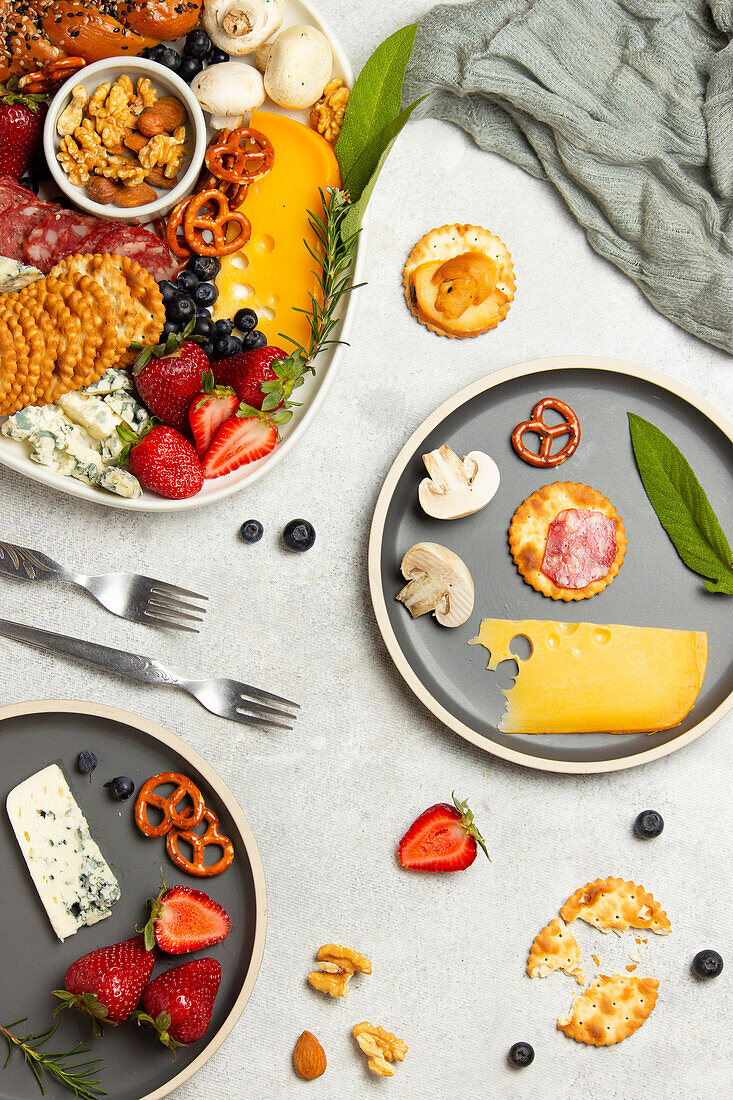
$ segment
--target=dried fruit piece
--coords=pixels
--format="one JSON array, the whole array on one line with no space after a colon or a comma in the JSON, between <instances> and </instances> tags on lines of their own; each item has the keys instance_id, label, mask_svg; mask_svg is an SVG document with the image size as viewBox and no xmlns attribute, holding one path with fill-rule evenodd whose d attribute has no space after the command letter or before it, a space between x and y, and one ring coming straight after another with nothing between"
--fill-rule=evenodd
<instances>
[{"instance_id":1,"label":"dried fruit piece","mask_svg":"<svg viewBox=\"0 0 733 1100\"><path fill-rule=\"evenodd\" d=\"M313 1080L323 1075L327 1067L327 1060L323 1047L317 1038L308 1030L304 1030L299 1037L293 1052L293 1064L296 1072L303 1078L307 1080Z\"/></svg>"}]
</instances>

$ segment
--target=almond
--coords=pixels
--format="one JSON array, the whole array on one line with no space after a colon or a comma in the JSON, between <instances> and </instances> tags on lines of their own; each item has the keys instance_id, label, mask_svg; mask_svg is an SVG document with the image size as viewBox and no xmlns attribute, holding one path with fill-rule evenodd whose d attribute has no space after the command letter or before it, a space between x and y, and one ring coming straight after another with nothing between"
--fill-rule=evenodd
<instances>
[{"instance_id":1,"label":"almond","mask_svg":"<svg viewBox=\"0 0 733 1100\"><path fill-rule=\"evenodd\" d=\"M155 201L158 196L154 189L147 183L143 182L129 187L123 187L117 192L114 202L117 207L130 208L144 206Z\"/></svg>"},{"instance_id":2,"label":"almond","mask_svg":"<svg viewBox=\"0 0 733 1100\"><path fill-rule=\"evenodd\" d=\"M299 1037L293 1052L293 1064L296 1071L301 1077L307 1080L312 1080L322 1076L327 1067L327 1060L323 1047L315 1036L305 1029Z\"/></svg>"},{"instance_id":3,"label":"almond","mask_svg":"<svg viewBox=\"0 0 733 1100\"><path fill-rule=\"evenodd\" d=\"M165 132L171 133L186 122L187 114L186 109L180 101L173 97L164 97L157 100L153 106L147 107L140 114L137 121L138 131L147 137L152 137Z\"/></svg>"},{"instance_id":4,"label":"almond","mask_svg":"<svg viewBox=\"0 0 733 1100\"><path fill-rule=\"evenodd\" d=\"M171 178L167 178L164 173L164 168L160 166L156 166L146 175L146 180L151 186L169 190L176 186L178 179L178 174Z\"/></svg>"},{"instance_id":5,"label":"almond","mask_svg":"<svg viewBox=\"0 0 733 1100\"><path fill-rule=\"evenodd\" d=\"M122 189L114 180L95 176L88 181L85 190L89 199L100 204L105 205L109 204L115 201Z\"/></svg>"},{"instance_id":6,"label":"almond","mask_svg":"<svg viewBox=\"0 0 733 1100\"><path fill-rule=\"evenodd\" d=\"M130 150L134 152L139 152L147 143L148 139L142 134L136 131L132 131L127 134L123 140L124 145Z\"/></svg>"}]
</instances>

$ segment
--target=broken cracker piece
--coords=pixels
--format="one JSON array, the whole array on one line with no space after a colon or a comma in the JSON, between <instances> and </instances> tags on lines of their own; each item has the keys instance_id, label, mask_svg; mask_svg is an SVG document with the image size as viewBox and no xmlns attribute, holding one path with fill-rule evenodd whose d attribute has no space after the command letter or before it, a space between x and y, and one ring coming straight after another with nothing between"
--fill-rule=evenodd
<instances>
[{"instance_id":1,"label":"broken cracker piece","mask_svg":"<svg viewBox=\"0 0 733 1100\"><path fill-rule=\"evenodd\" d=\"M573 1003L570 1014L567 1018L558 1020L557 1026L569 1037L577 1041L596 1046L611 1045L622 1041L636 1031L650 1015L657 1001L658 980L653 978L640 978L628 975L617 974L613 976L598 975L591 985Z\"/></svg>"},{"instance_id":2,"label":"broken cracker piece","mask_svg":"<svg viewBox=\"0 0 733 1100\"><path fill-rule=\"evenodd\" d=\"M585 973L580 965L581 951L574 936L561 919L555 918L537 934L533 942L527 962L527 972L531 978L539 977L544 978L554 971L561 970L572 976L581 985L585 984Z\"/></svg>"},{"instance_id":3,"label":"broken cracker piece","mask_svg":"<svg viewBox=\"0 0 733 1100\"><path fill-rule=\"evenodd\" d=\"M669 918L660 905L643 887L619 878L598 879L577 889L560 910L560 916L570 924L578 917L604 932L611 930L620 934L630 928L646 928L660 936L666 935L673 930Z\"/></svg>"}]
</instances>

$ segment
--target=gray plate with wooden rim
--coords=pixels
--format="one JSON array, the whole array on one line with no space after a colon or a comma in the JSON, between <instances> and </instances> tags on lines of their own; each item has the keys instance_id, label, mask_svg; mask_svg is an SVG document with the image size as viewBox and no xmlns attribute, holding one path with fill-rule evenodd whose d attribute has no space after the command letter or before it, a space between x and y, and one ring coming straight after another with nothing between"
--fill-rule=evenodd
<instances>
[{"instance_id":1,"label":"gray plate with wooden rim","mask_svg":"<svg viewBox=\"0 0 733 1100\"><path fill-rule=\"evenodd\" d=\"M707 592L702 579L685 568L646 497L633 456L626 413L630 410L653 422L677 444L692 465L730 539L733 535L733 426L709 403L673 379L632 364L606 358L573 356L535 360L501 370L476 381L440 406L410 437L389 471L376 505L369 545L369 574L372 599L380 631L399 672L419 699L446 725L472 743L504 759L543 770L586 773L624 769L669 754L702 734L733 705L733 599ZM665 627L707 632L710 651L704 683L693 710L679 727L654 734L615 735L607 734L523 735L502 733L497 727L505 704L500 688L509 687L517 670L516 661L502 662L496 673L487 672L488 653L482 646L467 646L486 617ZM516 507L533 491L556 480L579 482L598 489L611 500L624 521L629 543L620 573L605 590L590 599L569 603L547 599L526 584L515 568L508 549L507 530ZM475 611L464 626L446 630L427 614L415 621L394 597L404 583L399 565L406 550L417 541L433 541L449 547L465 561L475 582ZM421 455L447 442L460 456L476 449L489 453L500 467L500 489L487 507L472 516L452 521L433 520L420 510L417 495L419 482L426 474ZM582 439L576 454L554 469L542 470L523 462L511 448L510 435L516 424L529 419L535 402L545 396L559 397L573 408L581 421ZM518 638L511 651L526 657Z\"/></svg>"},{"instance_id":2,"label":"gray plate with wooden rim","mask_svg":"<svg viewBox=\"0 0 733 1100\"><path fill-rule=\"evenodd\" d=\"M159 1100L192 1076L214 1054L237 1022L253 989L264 950L267 908L264 873L254 836L234 796L214 770L185 742L149 721L116 708L81 702L55 700L0 707L0 748L2 763L0 846L0 926L2 930L2 982L0 986L0 1025L27 1015L28 1020L13 1030L19 1035L43 1031L50 1025L57 1002L50 990L63 987L64 973L72 961L94 948L127 939L146 921L146 899L157 893L163 868L168 886L178 883L203 890L225 907L231 918L231 932L223 942L201 952L176 956L160 953L152 976L192 959L211 955L221 963L222 978L208 1031L202 1040L179 1049L175 1061L153 1034L129 1022L106 1030L103 1040L93 1040L89 1018L66 1010L48 1049L66 1051L81 1041L106 1063L99 1082L111 1100ZM55 935L29 875L5 811L5 800L12 787L52 762L60 765L101 849L118 880L123 894L108 918L60 942ZM178 870L168 859L163 840L145 838L136 828L133 817L135 795L125 802L114 802L102 784L117 775L130 775L138 788L149 777L165 770L186 774L200 787L206 802L219 816L221 830L235 842L235 862L216 877L196 878ZM6 1069L0 1069L0 1094L4 1100L27 1100L39 1091L18 1050ZM80 750L92 749L100 760L91 782L75 768ZM43 1080L47 1098L68 1097L70 1093L46 1075Z\"/></svg>"}]
</instances>

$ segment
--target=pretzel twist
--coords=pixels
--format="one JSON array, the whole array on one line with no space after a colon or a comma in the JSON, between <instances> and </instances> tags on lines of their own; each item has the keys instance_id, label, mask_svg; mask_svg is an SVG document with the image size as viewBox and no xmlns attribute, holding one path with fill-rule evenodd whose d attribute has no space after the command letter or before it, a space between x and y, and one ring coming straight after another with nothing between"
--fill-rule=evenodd
<instances>
[{"instance_id":1,"label":"pretzel twist","mask_svg":"<svg viewBox=\"0 0 733 1100\"><path fill-rule=\"evenodd\" d=\"M135 820L138 828L146 837L159 837L169 834L172 829L192 829L203 820L206 810L203 797L198 787L187 777L179 773L163 772L149 778L141 787L135 805ZM153 825L148 818L148 805L154 806L163 812L163 820L157 825ZM174 791L166 797L155 793L156 788L167 783L176 783ZM188 795L194 806L187 806L180 814L176 808Z\"/></svg>"},{"instance_id":2,"label":"pretzel twist","mask_svg":"<svg viewBox=\"0 0 733 1100\"><path fill-rule=\"evenodd\" d=\"M202 816L207 823L206 833L200 835L188 828L182 829L173 829L166 835L166 846L168 854L173 863L182 870L196 877L211 877L220 874L230 866L234 858L234 847L231 840L219 832L219 818L213 810L206 808ZM217 862L209 866L205 865L205 849L211 845L216 845L222 849L222 855ZM190 844L192 849L192 860L187 859L180 851L179 846L180 840Z\"/></svg>"},{"instance_id":3,"label":"pretzel twist","mask_svg":"<svg viewBox=\"0 0 733 1100\"><path fill-rule=\"evenodd\" d=\"M206 151L205 162L210 173L219 180L240 185L253 183L260 179L270 171L274 160L274 149L268 138L259 131L243 126L233 131L225 130L216 135Z\"/></svg>"},{"instance_id":4,"label":"pretzel twist","mask_svg":"<svg viewBox=\"0 0 733 1100\"><path fill-rule=\"evenodd\" d=\"M528 464L538 467L551 468L559 465L574 454L580 442L581 436L580 422L576 414L568 404L557 398L548 397L540 400L532 409L532 419L518 424L512 433L511 442L516 453ZM540 441L538 454L532 451L524 444L524 435L529 432L536 434ZM557 412L563 417L563 421L555 425L547 425L543 419L543 414L548 408ZM552 453L552 446L555 439L564 435L568 436L567 442L556 452Z\"/></svg>"}]
</instances>

